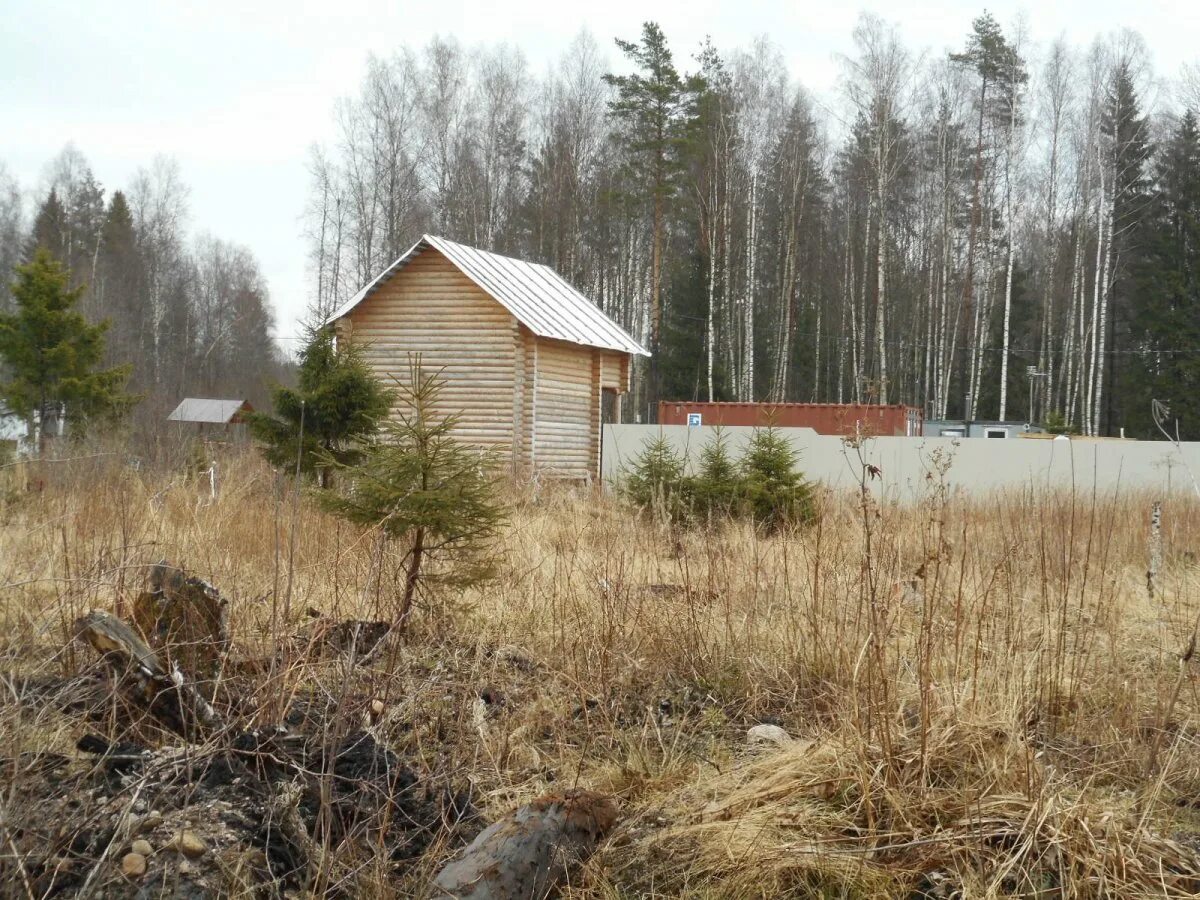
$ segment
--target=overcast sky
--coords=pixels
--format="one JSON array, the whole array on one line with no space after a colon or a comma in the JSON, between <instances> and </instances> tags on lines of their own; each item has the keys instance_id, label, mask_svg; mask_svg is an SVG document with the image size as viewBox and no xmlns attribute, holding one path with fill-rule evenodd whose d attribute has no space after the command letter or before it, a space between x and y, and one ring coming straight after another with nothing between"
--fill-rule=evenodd
<instances>
[{"instance_id":1,"label":"overcast sky","mask_svg":"<svg viewBox=\"0 0 1200 900\"><path fill-rule=\"evenodd\" d=\"M307 193L306 161L310 146L329 137L333 101L358 89L368 51L383 55L402 45L421 47L435 34L452 35L468 46L505 41L522 48L535 75L543 72L581 29L587 28L615 62L612 37L637 38L642 21L651 16L662 25L683 68L707 33L722 50L746 45L764 33L781 47L791 71L821 102L836 90L838 54L849 53L851 31L861 8L898 23L910 48L937 53L959 46L982 5L945 0L878 2L760 2L756 0L609 0L597 3L367 2L360 0L207 0L203 3L143 2L66 3L55 0L0 0L0 160L28 191L38 187L46 163L68 142L76 143L107 190L127 186L134 171L160 153L176 157L191 191L191 227L247 245L260 260L269 284L281 338L290 338L308 299L300 218ZM1163 1L1057 0L1050 3L993 2L986 5L1005 26L1023 12L1035 43L1043 45L1062 33L1077 47L1123 26L1139 30L1149 46L1159 77L1174 78L1183 64L1196 61L1200 19L1192 3Z\"/></svg>"}]
</instances>

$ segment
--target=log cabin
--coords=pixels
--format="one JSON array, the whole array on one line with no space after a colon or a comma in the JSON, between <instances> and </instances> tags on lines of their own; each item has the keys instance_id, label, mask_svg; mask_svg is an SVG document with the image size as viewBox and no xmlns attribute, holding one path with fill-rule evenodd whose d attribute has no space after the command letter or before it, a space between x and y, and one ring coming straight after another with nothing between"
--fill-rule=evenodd
<instances>
[{"instance_id":1,"label":"log cabin","mask_svg":"<svg viewBox=\"0 0 1200 900\"><path fill-rule=\"evenodd\" d=\"M368 367L385 383L407 377L410 357L419 353L423 367L440 370L444 385L439 413L457 415L457 437L501 454L518 474L591 480L599 476L602 422L620 421L620 396L629 390L632 357L650 355L636 340L548 266L517 260L427 235L365 286L330 317L339 339L360 347Z\"/></svg>"}]
</instances>

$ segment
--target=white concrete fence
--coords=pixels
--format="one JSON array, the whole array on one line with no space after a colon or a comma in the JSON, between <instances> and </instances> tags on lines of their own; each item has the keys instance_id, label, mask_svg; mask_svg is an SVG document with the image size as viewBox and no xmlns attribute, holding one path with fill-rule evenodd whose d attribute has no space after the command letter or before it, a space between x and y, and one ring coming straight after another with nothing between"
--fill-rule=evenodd
<instances>
[{"instance_id":1,"label":"white concrete fence","mask_svg":"<svg viewBox=\"0 0 1200 900\"><path fill-rule=\"evenodd\" d=\"M1200 477L1200 443L1185 443L1178 449L1169 442L1073 439L963 439L944 437L876 437L863 440L857 449L841 437L821 435L808 428L779 428L800 454L799 467L807 478L837 489L858 486L864 463L876 467L881 474L872 486L885 500L912 500L927 492L928 478L940 465L948 467L944 476L951 489L975 493L1020 489L1073 489L1085 493L1147 490L1163 496L1194 491L1191 472ZM647 444L662 434L674 448L686 455L693 469L717 429L709 426L605 425L603 434L602 477L610 484L632 465ZM748 427L724 427L731 455L739 459L754 430Z\"/></svg>"}]
</instances>

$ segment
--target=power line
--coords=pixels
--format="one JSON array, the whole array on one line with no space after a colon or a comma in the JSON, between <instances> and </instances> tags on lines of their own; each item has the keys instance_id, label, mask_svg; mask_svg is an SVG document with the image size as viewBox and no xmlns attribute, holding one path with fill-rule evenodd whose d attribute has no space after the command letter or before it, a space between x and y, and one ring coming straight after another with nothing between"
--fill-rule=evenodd
<instances>
[{"instance_id":1,"label":"power line","mask_svg":"<svg viewBox=\"0 0 1200 900\"><path fill-rule=\"evenodd\" d=\"M1098 356L1152 356L1156 355L1177 356L1189 356L1200 355L1200 346L1193 348L1169 349L1119 349L1095 350ZM1046 354L1060 356L1085 354L1089 357L1093 351L1089 348L1080 348L1070 351L1058 348L1032 348L1010 347L1008 353L1013 354ZM820 335L811 331L797 330L792 333L796 336L810 337L832 342L855 340L852 336L827 332ZM936 345L920 341L887 339L882 342L887 346L923 350L930 348L936 349ZM707 318L675 313L672 318L703 322L707 322ZM996 353L1004 353L1004 347L976 347L977 352ZM869 348L878 346L880 342L874 338L863 340L864 347ZM968 349L965 345L960 344L957 349L964 351Z\"/></svg>"}]
</instances>

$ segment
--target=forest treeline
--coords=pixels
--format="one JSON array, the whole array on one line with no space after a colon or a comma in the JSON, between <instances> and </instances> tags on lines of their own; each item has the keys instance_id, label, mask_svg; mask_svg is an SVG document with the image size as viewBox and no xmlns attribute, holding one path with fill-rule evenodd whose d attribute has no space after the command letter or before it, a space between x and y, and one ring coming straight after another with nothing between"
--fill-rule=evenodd
<instances>
[{"instance_id":1,"label":"forest treeline","mask_svg":"<svg viewBox=\"0 0 1200 900\"><path fill-rule=\"evenodd\" d=\"M132 412L139 425L156 425L185 396L244 398L256 405L268 405L272 381L285 377L289 366L273 340L274 322L266 282L250 249L204 234L193 238L189 229L188 190L176 162L162 157L137 172L127 187L106 192L79 149L70 144L46 166L45 182L28 205L18 182L0 165L0 271L5 275L0 291L0 313L12 306L8 289L16 266L32 259L38 247L47 249L70 273L70 287L84 287L78 307L91 322L109 322L105 338L105 365L132 365L128 389L142 398Z\"/></svg>"},{"instance_id":2,"label":"forest treeline","mask_svg":"<svg viewBox=\"0 0 1200 900\"><path fill-rule=\"evenodd\" d=\"M1200 149L1193 92L1160 90L1142 40L1130 30L1098 38L1086 49L1059 41L1039 47L986 14L964 25L963 41L953 52L918 54L885 21L861 16L832 103L819 104L788 71L781 50L766 37L738 50L707 44L686 57L675 53L656 24L616 42L613 62L592 37L580 35L544 77L535 77L518 51L504 45L467 50L450 38L368 59L361 90L335 107L336 139L314 151L308 222L316 313L327 313L403 252L424 231L551 264L655 352L636 372L634 412L651 421L656 399L902 402L922 406L929 416L1053 420L1092 433L1156 434L1150 401L1167 402L1185 437L1200 438L1200 308L1197 295Z\"/></svg>"}]
</instances>

